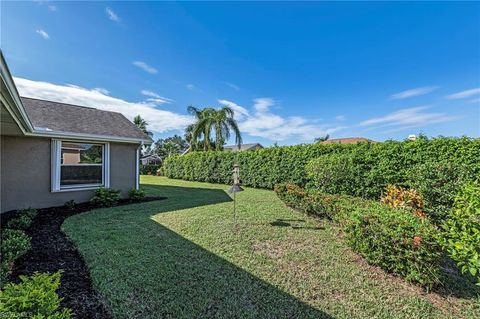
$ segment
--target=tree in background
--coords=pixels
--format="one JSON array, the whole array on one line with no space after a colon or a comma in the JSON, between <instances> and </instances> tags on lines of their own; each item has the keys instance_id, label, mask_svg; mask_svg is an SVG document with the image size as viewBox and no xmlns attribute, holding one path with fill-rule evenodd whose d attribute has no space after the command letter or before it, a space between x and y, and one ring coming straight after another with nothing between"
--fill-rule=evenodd
<instances>
[{"instance_id":1,"label":"tree in background","mask_svg":"<svg viewBox=\"0 0 480 319\"><path fill-rule=\"evenodd\" d=\"M314 139L315 144L316 143L320 143L328 140L330 136L328 135L330 134L326 134L326 135L322 137L318 137Z\"/></svg>"},{"instance_id":2,"label":"tree in background","mask_svg":"<svg viewBox=\"0 0 480 319\"><path fill-rule=\"evenodd\" d=\"M153 134L152 132L147 130L148 124L149 123L145 120L139 115L138 115L134 117L133 123L148 136L152 138Z\"/></svg>"},{"instance_id":3,"label":"tree in background","mask_svg":"<svg viewBox=\"0 0 480 319\"><path fill-rule=\"evenodd\" d=\"M179 135L175 135L164 139L159 139L154 143L154 147L153 152L159 156L162 160L173 155L180 154L184 152L188 147L188 142Z\"/></svg>"},{"instance_id":4,"label":"tree in background","mask_svg":"<svg viewBox=\"0 0 480 319\"><path fill-rule=\"evenodd\" d=\"M187 139L190 145L190 150L197 150L203 148L203 150L222 150L225 143L230 137L231 131L233 131L235 135L235 142L239 147L242 142L241 134L236 121L234 118L234 111L228 107L223 107L219 109L209 108L199 109L190 105L187 109L189 113L193 115L196 119L195 123L187 127L186 134ZM214 138L212 141L212 130Z\"/></svg>"}]
</instances>

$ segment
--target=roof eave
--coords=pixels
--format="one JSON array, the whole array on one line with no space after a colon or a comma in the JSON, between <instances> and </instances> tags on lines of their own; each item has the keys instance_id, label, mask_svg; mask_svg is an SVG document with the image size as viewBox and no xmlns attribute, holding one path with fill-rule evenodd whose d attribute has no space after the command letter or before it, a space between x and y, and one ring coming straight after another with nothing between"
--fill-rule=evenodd
<instances>
[{"instance_id":1,"label":"roof eave","mask_svg":"<svg viewBox=\"0 0 480 319\"><path fill-rule=\"evenodd\" d=\"M35 130L32 132L28 132L24 135L38 137L44 137L64 139L84 140L99 141L103 141L125 143L146 144L148 145L153 143L153 139L146 139L125 137L113 136L102 135L81 133L61 132L57 131L43 131Z\"/></svg>"}]
</instances>

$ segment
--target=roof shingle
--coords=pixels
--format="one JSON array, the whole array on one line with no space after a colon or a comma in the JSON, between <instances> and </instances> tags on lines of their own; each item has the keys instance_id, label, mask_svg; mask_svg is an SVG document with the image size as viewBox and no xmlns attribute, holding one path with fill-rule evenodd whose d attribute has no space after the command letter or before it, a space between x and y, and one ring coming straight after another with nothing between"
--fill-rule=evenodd
<instances>
[{"instance_id":1,"label":"roof shingle","mask_svg":"<svg viewBox=\"0 0 480 319\"><path fill-rule=\"evenodd\" d=\"M31 98L21 97L24 106L28 116L35 129L48 130L48 131L98 135L109 137L117 137L144 140L151 139L139 129L122 114L115 112L105 111L93 108Z\"/></svg>"}]
</instances>

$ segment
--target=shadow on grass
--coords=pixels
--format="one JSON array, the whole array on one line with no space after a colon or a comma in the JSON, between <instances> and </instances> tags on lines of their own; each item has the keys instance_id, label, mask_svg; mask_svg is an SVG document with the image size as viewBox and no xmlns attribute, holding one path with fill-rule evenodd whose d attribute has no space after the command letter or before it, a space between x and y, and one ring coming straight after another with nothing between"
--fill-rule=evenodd
<instances>
[{"instance_id":1,"label":"shadow on grass","mask_svg":"<svg viewBox=\"0 0 480 319\"><path fill-rule=\"evenodd\" d=\"M305 222L305 220L287 219L276 219L275 221L271 222L270 223L271 226L280 227L290 227L293 229L306 229L319 230L323 230L326 228L322 227L300 226L303 224L298 224Z\"/></svg>"},{"instance_id":2,"label":"shadow on grass","mask_svg":"<svg viewBox=\"0 0 480 319\"><path fill-rule=\"evenodd\" d=\"M109 209L75 216L66 221L64 229L77 244L88 264L92 266L91 272L95 287L106 297L116 318L334 318L329 315L305 303L275 286L257 277L156 222L152 217L159 214L194 207L232 201L224 191L217 189L195 188L170 186L142 185L147 192L155 195L169 197L165 200Z\"/></svg>"}]
</instances>

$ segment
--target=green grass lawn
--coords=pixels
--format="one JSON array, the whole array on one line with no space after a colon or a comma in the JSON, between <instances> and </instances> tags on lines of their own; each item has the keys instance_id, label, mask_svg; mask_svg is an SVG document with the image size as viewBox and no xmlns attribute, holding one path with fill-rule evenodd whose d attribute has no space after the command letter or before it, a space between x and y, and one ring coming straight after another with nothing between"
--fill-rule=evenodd
<instances>
[{"instance_id":1,"label":"green grass lawn","mask_svg":"<svg viewBox=\"0 0 480 319\"><path fill-rule=\"evenodd\" d=\"M95 287L103 296L117 318L447 318L480 318L480 290L463 278L450 277L450 288L427 294L420 289L367 264L357 255L351 252L343 241L340 230L328 221L319 221L285 207L272 191L247 188L244 192L237 194L237 227L233 223L233 202L226 192L227 186L174 180L150 176L142 176L142 187L149 195L166 196L166 200L97 210L73 216L66 220L62 228L76 242L90 269Z\"/></svg>"}]
</instances>

